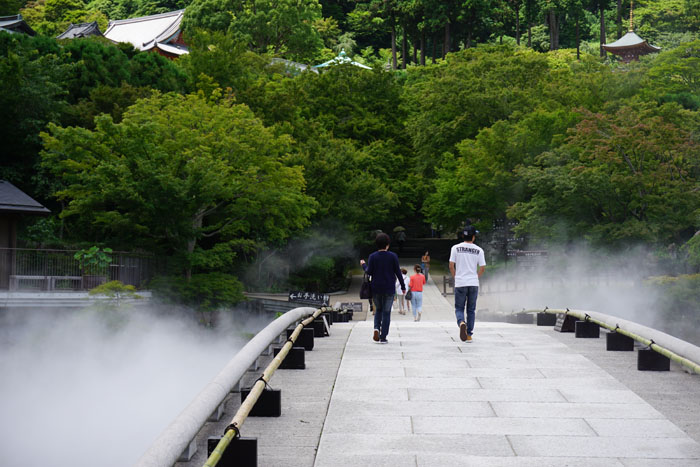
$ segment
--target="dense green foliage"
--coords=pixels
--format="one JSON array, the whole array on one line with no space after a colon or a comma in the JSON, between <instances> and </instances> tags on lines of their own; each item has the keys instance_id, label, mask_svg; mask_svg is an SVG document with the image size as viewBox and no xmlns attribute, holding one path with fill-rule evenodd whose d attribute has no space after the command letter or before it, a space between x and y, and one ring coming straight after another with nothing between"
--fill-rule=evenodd
<instances>
[{"instance_id":1,"label":"dense green foliage","mask_svg":"<svg viewBox=\"0 0 700 467\"><path fill-rule=\"evenodd\" d=\"M485 0L477 2L389 1L254 1L202 0L175 2L49 0L25 4L22 12L34 28L53 35L65 24L94 17L136 16L186 7L185 30L190 53L174 61L100 39L65 41L0 33L0 129L4 145L0 174L53 209L55 215L22 231L24 241L95 245L144 250L170 259L171 272L184 280L175 288L203 310L242 299L238 289L252 265L263 279L261 263L312 227L330 220L352 233L354 242L366 241L370 231L407 223L419 233L433 223L450 233L470 217L487 236L497 221L512 220L523 247L582 241L613 250L640 244L662 250L674 244L680 253L675 270L695 271L699 268L697 232L700 228L700 58L700 11L692 1L650 1L637 8L637 30L665 50L630 64L600 57L598 45L625 32L629 6L608 2ZM319 289L333 287L326 275L344 276L347 256L325 253L298 261L295 269L278 262L287 282L269 279L269 286ZM357 60L374 66L372 71L349 65L331 66L320 73L302 72L288 59L318 64L344 49ZM220 290L200 291L208 279L232 290L225 300L213 299Z\"/></svg>"}]
</instances>

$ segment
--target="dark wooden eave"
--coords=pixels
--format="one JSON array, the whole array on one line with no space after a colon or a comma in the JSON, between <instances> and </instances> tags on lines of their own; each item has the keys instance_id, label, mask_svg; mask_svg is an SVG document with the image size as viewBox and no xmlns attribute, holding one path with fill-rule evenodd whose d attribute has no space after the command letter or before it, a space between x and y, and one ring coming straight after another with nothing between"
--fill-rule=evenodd
<instances>
[{"instance_id":1,"label":"dark wooden eave","mask_svg":"<svg viewBox=\"0 0 700 467\"><path fill-rule=\"evenodd\" d=\"M4 180L0 180L0 214L14 214L37 215L45 216L51 213L49 210L9 182Z\"/></svg>"}]
</instances>

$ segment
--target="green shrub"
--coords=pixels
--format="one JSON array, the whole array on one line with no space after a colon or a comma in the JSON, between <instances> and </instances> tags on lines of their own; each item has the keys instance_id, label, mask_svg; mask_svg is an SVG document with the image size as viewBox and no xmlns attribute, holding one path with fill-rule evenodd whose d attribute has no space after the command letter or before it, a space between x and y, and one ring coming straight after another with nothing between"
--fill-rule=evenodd
<instances>
[{"instance_id":1,"label":"green shrub","mask_svg":"<svg viewBox=\"0 0 700 467\"><path fill-rule=\"evenodd\" d=\"M700 327L700 273L690 275L668 276L659 276L648 279L647 283L659 296L651 306L658 313L658 317L664 322L665 331L679 338L695 344L700 344L700 335L698 331Z\"/></svg>"},{"instance_id":2,"label":"green shrub","mask_svg":"<svg viewBox=\"0 0 700 467\"><path fill-rule=\"evenodd\" d=\"M216 272L203 274L193 274L189 280L183 277L158 277L151 281L151 287L155 297L166 302L182 304L191 307L200 312L209 312L224 307L230 307L244 300L243 287L240 281L235 276Z\"/></svg>"},{"instance_id":3,"label":"green shrub","mask_svg":"<svg viewBox=\"0 0 700 467\"><path fill-rule=\"evenodd\" d=\"M330 291L330 287L333 282L335 263L334 259L326 256L316 256L311 259L304 268L290 275L289 280L290 287L295 290L323 293Z\"/></svg>"}]
</instances>

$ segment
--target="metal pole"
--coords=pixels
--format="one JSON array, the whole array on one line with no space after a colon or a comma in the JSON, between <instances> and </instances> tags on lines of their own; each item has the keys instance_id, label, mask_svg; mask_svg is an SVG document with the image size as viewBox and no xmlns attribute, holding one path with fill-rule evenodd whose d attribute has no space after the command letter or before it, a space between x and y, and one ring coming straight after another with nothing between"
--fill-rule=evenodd
<instances>
[{"instance_id":1,"label":"metal pole","mask_svg":"<svg viewBox=\"0 0 700 467\"><path fill-rule=\"evenodd\" d=\"M288 311L267 326L248 342L224 368L198 395L164 431L136 463L134 467L172 467L178 460L180 454L184 452L210 416L218 407L234 386L263 351L267 349L270 344L292 324L307 316L314 314L318 309L307 307L301 307Z\"/></svg>"},{"instance_id":2,"label":"metal pole","mask_svg":"<svg viewBox=\"0 0 700 467\"><path fill-rule=\"evenodd\" d=\"M526 312L544 312L552 314L565 314L573 316L581 320L592 322L611 331L617 332L633 339L645 345L695 373L700 374L700 365L696 362L700 362L700 348L694 345L657 330L632 322L601 313L591 311L551 309L545 308L545 310L530 310ZM651 337L642 337L643 334Z\"/></svg>"},{"instance_id":3,"label":"metal pole","mask_svg":"<svg viewBox=\"0 0 700 467\"><path fill-rule=\"evenodd\" d=\"M294 343L304 327L320 315L323 309L319 309L309 318L303 321L298 325L290 336L288 340L268 366L264 371L262 376L255 384L226 429L225 433L210 456L202 467L212 467L216 466L234 437L238 435L241 427L274 373L292 348Z\"/></svg>"}]
</instances>

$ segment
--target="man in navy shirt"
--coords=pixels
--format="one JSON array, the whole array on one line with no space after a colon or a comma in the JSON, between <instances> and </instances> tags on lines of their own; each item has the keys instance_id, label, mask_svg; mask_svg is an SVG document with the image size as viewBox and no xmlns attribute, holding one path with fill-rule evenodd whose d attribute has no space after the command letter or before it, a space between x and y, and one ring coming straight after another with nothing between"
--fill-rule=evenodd
<instances>
[{"instance_id":1,"label":"man in navy shirt","mask_svg":"<svg viewBox=\"0 0 700 467\"><path fill-rule=\"evenodd\" d=\"M402 292L406 291L404 280L399 265L398 255L389 251L390 237L384 233L380 233L376 236L375 244L379 250L370 255L366 263L363 258L360 263L366 273L371 276L371 283L372 297L375 307L373 340L382 344L388 343L387 336L389 331L391 310L394 299L396 279L399 281Z\"/></svg>"}]
</instances>

